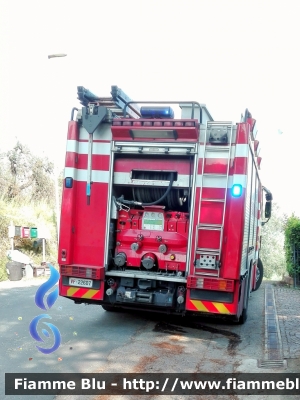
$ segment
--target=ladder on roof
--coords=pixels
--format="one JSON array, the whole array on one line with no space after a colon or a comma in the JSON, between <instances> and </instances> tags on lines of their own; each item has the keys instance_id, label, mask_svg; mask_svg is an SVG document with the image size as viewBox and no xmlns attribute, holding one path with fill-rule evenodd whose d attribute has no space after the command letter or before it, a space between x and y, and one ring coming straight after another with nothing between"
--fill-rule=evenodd
<instances>
[{"instance_id":1,"label":"ladder on roof","mask_svg":"<svg viewBox=\"0 0 300 400\"><path fill-rule=\"evenodd\" d=\"M87 174L86 191L87 201L87 205L90 205L92 176L92 165L93 143L93 134L101 122L111 122L113 118L119 118L124 116L123 111L124 106L131 100L121 89L116 86L111 86L111 93L112 97L106 97L100 98L82 86L78 86L77 89L78 99L83 106L82 113L82 124L88 133L89 134L88 147ZM140 116L139 107L134 104L131 104L126 108L128 117L135 118L139 118Z\"/></svg>"},{"instance_id":2,"label":"ladder on roof","mask_svg":"<svg viewBox=\"0 0 300 400\"><path fill-rule=\"evenodd\" d=\"M88 107L93 104L94 105L105 107L110 111L113 117L120 118L125 116L123 111L126 103L133 101L117 86L111 86L111 97L99 97L95 95L87 89L82 86L78 86L77 89L78 99L83 106ZM139 107L133 103L126 107L127 116L134 118L138 118L141 116Z\"/></svg>"},{"instance_id":3,"label":"ladder on roof","mask_svg":"<svg viewBox=\"0 0 300 400\"><path fill-rule=\"evenodd\" d=\"M227 192L229 176L233 130L233 126L232 122L220 122L208 121L206 125L206 134L204 139L201 180L201 190L199 202L199 218L197 227L196 242L196 251L195 274L205 275L219 277L222 245L227 197ZM214 167L213 162L208 168L207 159L219 159L221 158L226 160L221 171L211 171ZM209 197L203 196L203 192L206 187L218 188L218 196L213 195Z\"/></svg>"}]
</instances>

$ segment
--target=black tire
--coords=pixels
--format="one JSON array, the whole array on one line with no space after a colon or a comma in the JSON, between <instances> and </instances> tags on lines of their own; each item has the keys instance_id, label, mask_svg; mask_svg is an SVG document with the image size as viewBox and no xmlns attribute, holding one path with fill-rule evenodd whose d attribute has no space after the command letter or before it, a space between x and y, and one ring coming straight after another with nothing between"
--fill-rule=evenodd
<instances>
[{"instance_id":1,"label":"black tire","mask_svg":"<svg viewBox=\"0 0 300 400\"><path fill-rule=\"evenodd\" d=\"M246 298L244 300L244 307L242 313L239 318L238 320L238 324L242 325L243 324L246 322L247 318L248 314L247 316L249 298L249 291L251 272L250 274L247 278L246 286L245 290L245 294Z\"/></svg>"},{"instance_id":2,"label":"black tire","mask_svg":"<svg viewBox=\"0 0 300 400\"><path fill-rule=\"evenodd\" d=\"M248 304L247 302L247 307L243 309L243 311L241 315L238 320L238 324L241 325L245 323L247 319L247 314Z\"/></svg>"},{"instance_id":3,"label":"black tire","mask_svg":"<svg viewBox=\"0 0 300 400\"><path fill-rule=\"evenodd\" d=\"M263 277L263 264L260 258L259 258L257 263L256 270L256 281L255 288L252 290L254 291L258 290L261 285Z\"/></svg>"}]
</instances>

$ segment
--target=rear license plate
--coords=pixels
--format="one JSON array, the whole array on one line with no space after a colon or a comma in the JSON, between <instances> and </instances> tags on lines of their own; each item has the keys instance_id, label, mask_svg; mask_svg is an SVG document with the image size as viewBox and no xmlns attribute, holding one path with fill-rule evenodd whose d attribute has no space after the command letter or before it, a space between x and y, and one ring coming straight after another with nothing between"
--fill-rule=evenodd
<instances>
[{"instance_id":1,"label":"rear license plate","mask_svg":"<svg viewBox=\"0 0 300 400\"><path fill-rule=\"evenodd\" d=\"M92 287L93 283L93 281L88 279L76 278L70 277L69 280L69 284L70 286L85 287Z\"/></svg>"}]
</instances>

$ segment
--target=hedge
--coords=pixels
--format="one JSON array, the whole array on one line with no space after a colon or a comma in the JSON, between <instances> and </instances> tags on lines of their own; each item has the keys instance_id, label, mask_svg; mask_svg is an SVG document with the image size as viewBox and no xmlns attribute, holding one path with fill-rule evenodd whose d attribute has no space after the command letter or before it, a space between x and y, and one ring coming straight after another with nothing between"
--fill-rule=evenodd
<instances>
[{"instance_id":1,"label":"hedge","mask_svg":"<svg viewBox=\"0 0 300 400\"><path fill-rule=\"evenodd\" d=\"M300 273L300 267L299 263L300 259L300 218L293 215L287 219L285 226L285 251L287 270L290 276L292 276L296 273ZM294 265L294 250L299 255L296 261L296 265Z\"/></svg>"}]
</instances>

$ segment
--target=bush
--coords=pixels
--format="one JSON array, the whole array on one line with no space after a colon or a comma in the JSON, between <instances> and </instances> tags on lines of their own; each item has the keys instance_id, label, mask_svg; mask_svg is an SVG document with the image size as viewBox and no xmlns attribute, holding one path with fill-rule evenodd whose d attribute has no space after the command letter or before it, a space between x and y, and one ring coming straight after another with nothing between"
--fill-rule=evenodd
<instances>
[{"instance_id":1,"label":"bush","mask_svg":"<svg viewBox=\"0 0 300 400\"><path fill-rule=\"evenodd\" d=\"M27 146L18 141L11 150L5 153L0 153L0 247L0 280L7 279L6 268L7 259L6 252L11 249L11 244L8 235L8 227L12 221L14 225L33 227L45 226L49 231L51 239L47 240L46 249L46 260L55 264L57 259L57 241L55 205L54 174L54 165L47 158L35 156ZM35 264L39 265L42 261L42 246L36 246L35 240L28 239L14 238L14 248L29 256Z\"/></svg>"},{"instance_id":2,"label":"bush","mask_svg":"<svg viewBox=\"0 0 300 400\"><path fill-rule=\"evenodd\" d=\"M3 257L1 258L0 259L0 282L8 279L7 273L6 270L6 263L9 261L7 257Z\"/></svg>"},{"instance_id":3,"label":"bush","mask_svg":"<svg viewBox=\"0 0 300 400\"><path fill-rule=\"evenodd\" d=\"M272 208L272 215L270 219L266 224L262 226L261 231L262 238L261 241L260 257L263 263L264 267L264 277L270 279L276 279L282 276L282 274L286 271L286 267L284 251L284 226L286 217L280 210L280 209L276 203L273 203Z\"/></svg>"},{"instance_id":4,"label":"bush","mask_svg":"<svg viewBox=\"0 0 300 400\"><path fill-rule=\"evenodd\" d=\"M300 251L300 219L293 214L292 216L287 219L285 226L285 254L286 258L287 270L290 276L293 276L295 272L298 273L300 272L300 268L299 261L294 264L294 249L298 255Z\"/></svg>"},{"instance_id":5,"label":"bush","mask_svg":"<svg viewBox=\"0 0 300 400\"><path fill-rule=\"evenodd\" d=\"M24 201L9 200L0 197L0 281L7 279L6 264L9 261L5 253L12 248L8 234L8 227L12 221L16 225L32 227L38 227L42 225L46 227L50 233L50 238L46 242L46 261L56 264L57 257L56 222L53 209L47 203L39 201L35 203L23 200ZM36 239L14 238L14 248L20 251L30 257L34 264L40 265L42 261L42 246L36 246Z\"/></svg>"}]
</instances>

